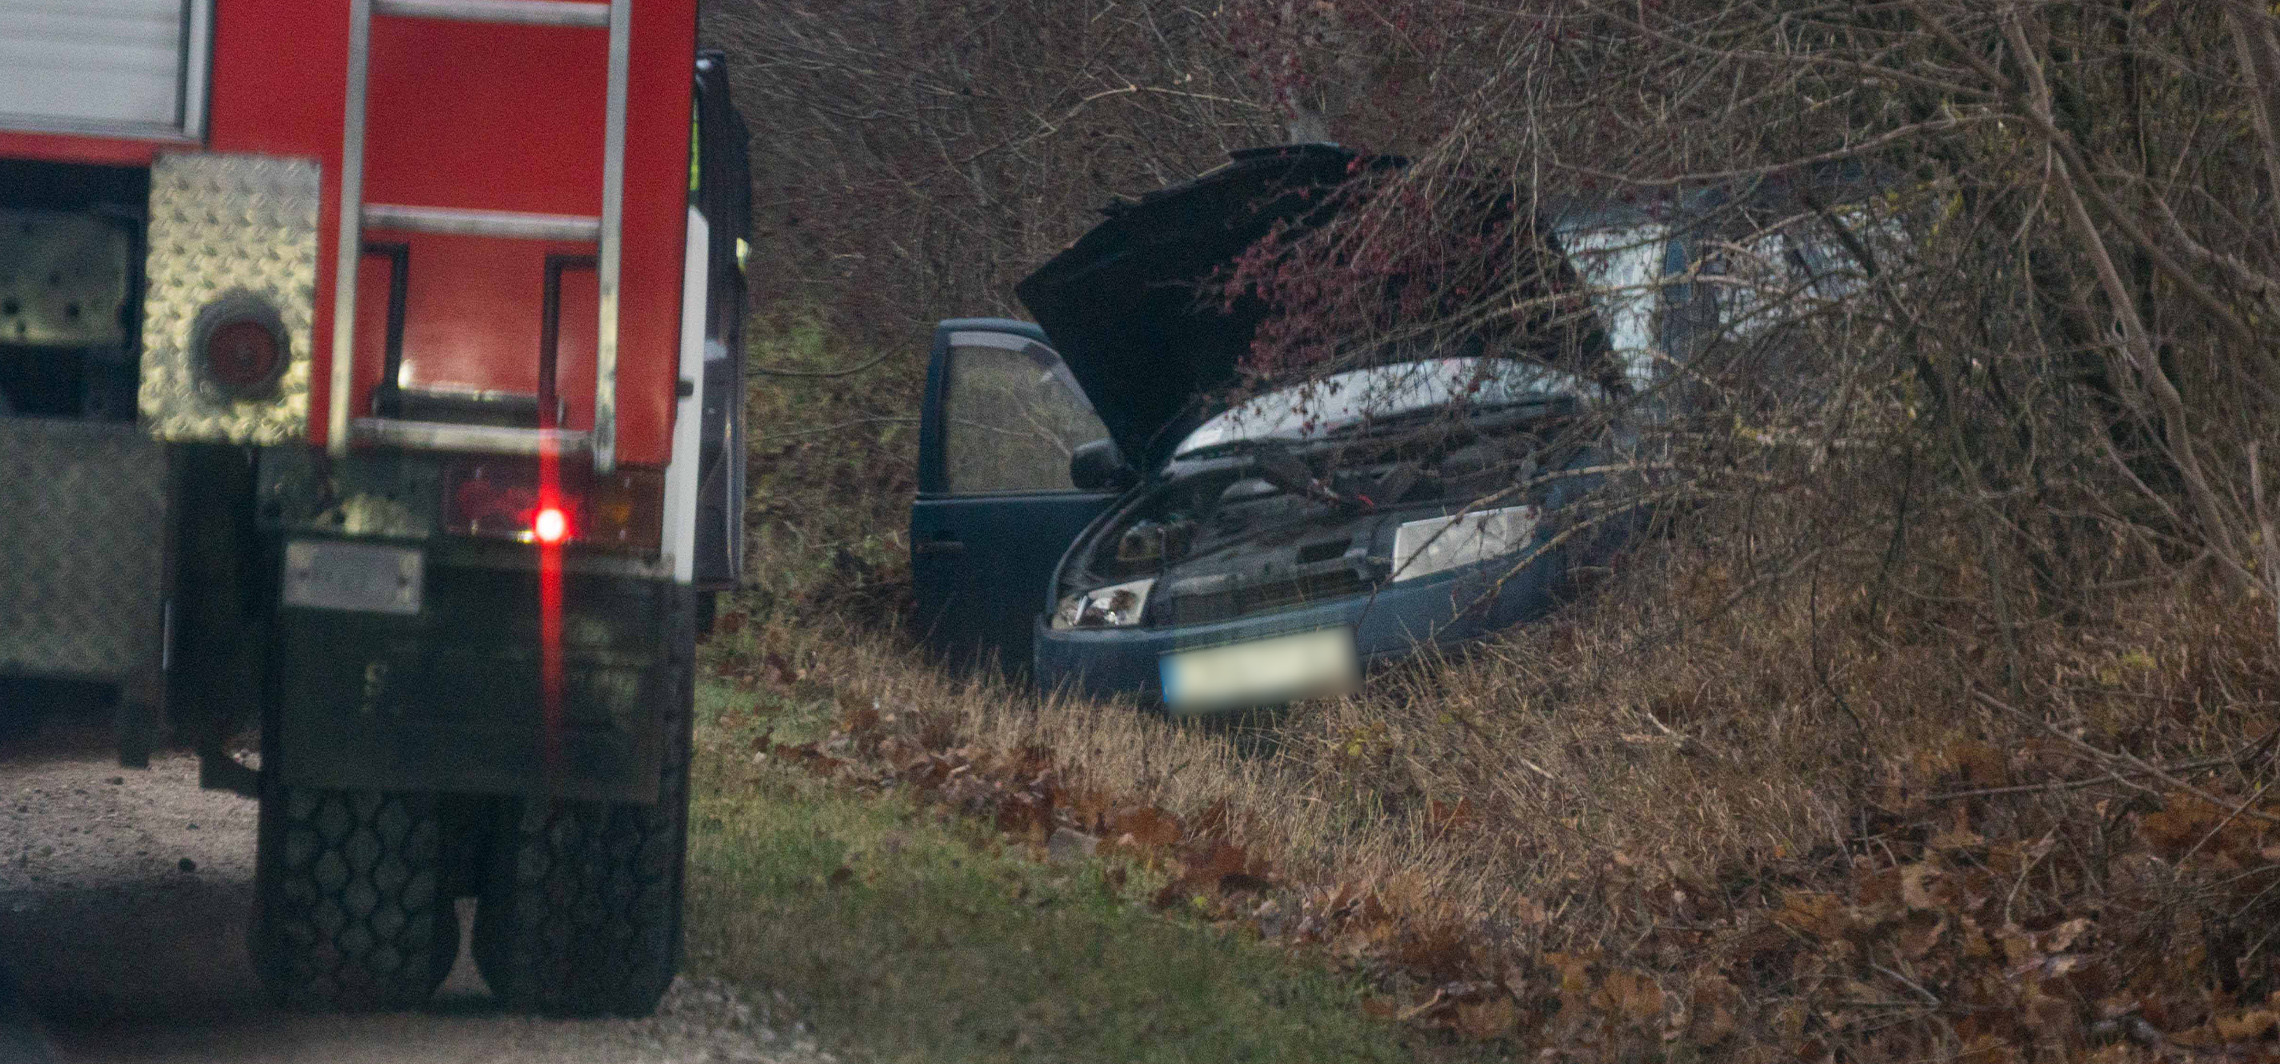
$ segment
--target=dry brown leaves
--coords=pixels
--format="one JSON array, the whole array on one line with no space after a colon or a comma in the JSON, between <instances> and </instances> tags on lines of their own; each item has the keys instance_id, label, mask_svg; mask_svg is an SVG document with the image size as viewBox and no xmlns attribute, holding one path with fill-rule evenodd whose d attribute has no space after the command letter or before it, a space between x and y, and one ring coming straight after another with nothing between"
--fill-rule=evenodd
<instances>
[{"instance_id":1,"label":"dry brown leaves","mask_svg":"<svg viewBox=\"0 0 2280 1064\"><path fill-rule=\"evenodd\" d=\"M1189 819L1070 780L1047 749L993 750L924 742L871 704L848 702L828 739L797 745L758 739L755 753L864 788L903 789L992 827L1045 859L1050 837L1160 870L1168 877L1154 904L1256 934L1376 977L1382 993L1364 1003L1370 1013L1469 1042L1504 1040L1556 1058L1637 1060L1667 1054L1676 1046L1743 1059L1956 1055L1975 1062L2160 1060L2226 1062L2280 1060L2280 990L2246 997L2224 985L2226 964L2245 976L2268 928L2242 926L2235 956L2221 956L2222 930L2173 919L2181 879L2215 884L2243 917L2280 911L2280 803L2183 791L2107 803L2105 894L2085 892L2055 829L2032 838L1990 837L1981 799L1925 796L2012 786L2043 752L1958 741L1882 793L1907 807L1907 819L1878 846L1840 858L1840 866L1755 903L1652 875L1648 863L1616 855L1599 889L1625 892L1649 928L1620 958L1597 950L1514 955L1487 948L1477 926L1389 884L1293 881L1241 843L1224 802ZM1436 837L1479 831L1480 814L1463 799L1428 802L1421 811ZM1546 924L1544 910L1529 902L1527 924Z\"/></svg>"}]
</instances>

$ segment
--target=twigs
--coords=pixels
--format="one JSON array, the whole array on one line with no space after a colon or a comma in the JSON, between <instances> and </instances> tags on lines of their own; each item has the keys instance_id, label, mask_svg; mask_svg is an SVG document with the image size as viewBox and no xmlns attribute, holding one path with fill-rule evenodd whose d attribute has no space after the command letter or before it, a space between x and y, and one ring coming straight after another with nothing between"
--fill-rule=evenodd
<instances>
[{"instance_id":1,"label":"twigs","mask_svg":"<svg viewBox=\"0 0 2280 1064\"><path fill-rule=\"evenodd\" d=\"M2172 792L2189 794L2231 814L2280 825L2280 817L2216 795L2179 777L2176 772L2190 770L2152 764L2127 751L2109 751L2089 743L2046 720L2026 713L1975 687L1970 692L1973 698L1997 710L2034 725L2110 769L2104 780L2147 794L2162 793L2137 781L2137 777L2150 777L2167 785ZM2274 741L2274 736L2267 736L2251 746L2250 750L2269 747ZM2245 754L2222 758L2217 764L2240 763Z\"/></svg>"},{"instance_id":2,"label":"twigs","mask_svg":"<svg viewBox=\"0 0 2280 1064\"><path fill-rule=\"evenodd\" d=\"M752 437L751 443L755 444L841 432L848 429L872 425L899 424L916 424L920 420L916 417L898 416L882 416L855 419L828 425Z\"/></svg>"},{"instance_id":3,"label":"twigs","mask_svg":"<svg viewBox=\"0 0 2280 1064\"><path fill-rule=\"evenodd\" d=\"M838 378L856 375L870 370L901 354L897 348L889 347L881 354L851 367L829 370L792 369L766 365L753 365L749 367L750 371L762 375L778 377L821 379Z\"/></svg>"},{"instance_id":4,"label":"twigs","mask_svg":"<svg viewBox=\"0 0 2280 1064\"><path fill-rule=\"evenodd\" d=\"M1943 801L1955 799L2063 792L2104 785L2129 786L2124 777L2145 774L2135 769L2109 771L2098 776L2050 781L2041 783L1947 791L1925 795L1926 801ZM2238 764L2238 759L2232 755L2174 763L2162 767L2161 771L2171 775L2197 772Z\"/></svg>"},{"instance_id":5,"label":"twigs","mask_svg":"<svg viewBox=\"0 0 2280 1064\"><path fill-rule=\"evenodd\" d=\"M901 348L911 329L945 313L1012 312L1012 283L1084 228L1098 204L1206 168L1231 148L1271 140L1277 114L1243 80L1240 61L1212 46L1219 35L1211 14L1181 0L1070 4L1053 0L999 0L967 6L908 3L821 4L811 0L746 0L706 6L702 34L732 55L739 108L751 125L755 179L754 290L789 303L815 302L834 326L859 342ZM839 371L782 367L770 376L851 376L872 366Z\"/></svg>"}]
</instances>

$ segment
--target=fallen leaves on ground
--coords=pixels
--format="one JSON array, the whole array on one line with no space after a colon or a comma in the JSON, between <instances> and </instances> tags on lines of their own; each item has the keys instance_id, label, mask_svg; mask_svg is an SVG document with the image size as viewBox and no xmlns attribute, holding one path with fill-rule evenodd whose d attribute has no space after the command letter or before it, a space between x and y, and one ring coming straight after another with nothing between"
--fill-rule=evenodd
<instances>
[{"instance_id":1,"label":"fallen leaves on ground","mask_svg":"<svg viewBox=\"0 0 2280 1064\"><path fill-rule=\"evenodd\" d=\"M904 790L993 827L1043 860L1109 856L1157 869L1165 878L1153 904L1271 939L1373 977L1382 991L1361 1004L1370 1013L1466 1042L1506 1041L1556 1059L1655 1059L1682 1042L1703 1053L1754 1046L1739 1059L1761 1059L1766 1046L1793 1060L1830 1060L1878 1046L1897 1056L1944 1044L1968 1061L2280 1061L2280 991L2251 979L2251 953L2270 948L2280 886L2280 801L2167 786L2102 803L2103 825L2055 823L2024 839L1984 819L1984 798L1922 799L1940 790L2013 787L2038 750L2007 753L1984 743L1956 742L1923 766L1924 777L1883 793L1916 795L1871 848L1814 857L1819 865L1757 901L1658 878L1650 861L1612 853L1600 890L1625 894L1644 928L1620 959L1597 951L1527 953L1495 948L1465 919L1380 883L1292 881L1242 842L1224 803L1188 818L1071 780L1046 749L995 750L922 741L874 704L845 700L831 736L799 745L758 738L754 753L859 787ZM1483 813L1463 798L1422 803L1423 826L1437 836L1475 831ZM2166 918L2183 880L2199 883L2201 909L2236 911L2244 922L2232 930ZM2089 872L2054 858L2103 846L2102 895L2082 889ZM1534 900L1514 910L1525 928L1553 922Z\"/></svg>"}]
</instances>

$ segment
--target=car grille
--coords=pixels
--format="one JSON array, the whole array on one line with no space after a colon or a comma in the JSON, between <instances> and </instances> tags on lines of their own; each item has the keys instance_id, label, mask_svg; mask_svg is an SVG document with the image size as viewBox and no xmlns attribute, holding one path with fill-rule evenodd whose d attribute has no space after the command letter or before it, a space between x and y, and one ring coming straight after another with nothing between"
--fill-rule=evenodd
<instances>
[{"instance_id":1,"label":"car grille","mask_svg":"<svg viewBox=\"0 0 2280 1064\"><path fill-rule=\"evenodd\" d=\"M1188 594L1162 601L1160 623L1175 625L1197 624L1255 615L1320 601L1367 593L1370 585L1355 569L1341 568L1304 574L1292 578L1206 592Z\"/></svg>"}]
</instances>

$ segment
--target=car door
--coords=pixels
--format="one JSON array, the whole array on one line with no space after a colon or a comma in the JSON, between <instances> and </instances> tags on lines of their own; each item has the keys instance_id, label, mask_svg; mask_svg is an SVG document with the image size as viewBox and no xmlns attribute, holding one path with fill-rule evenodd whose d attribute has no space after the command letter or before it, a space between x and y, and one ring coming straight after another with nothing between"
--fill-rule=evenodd
<instances>
[{"instance_id":1,"label":"car door","mask_svg":"<svg viewBox=\"0 0 2280 1064\"><path fill-rule=\"evenodd\" d=\"M911 517L911 558L920 632L946 659L963 667L994 661L1013 673L1026 673L1031 661L1034 619L1048 608L1054 567L1078 534L1117 497L1115 493L1079 490L1071 481L1070 458L1076 447L1109 434L1040 329L1029 323L996 319L960 319L936 326L921 425L918 490Z\"/></svg>"}]
</instances>

